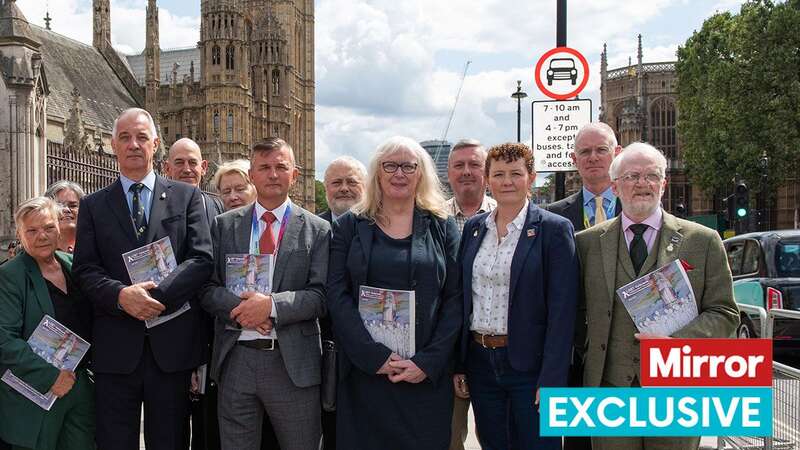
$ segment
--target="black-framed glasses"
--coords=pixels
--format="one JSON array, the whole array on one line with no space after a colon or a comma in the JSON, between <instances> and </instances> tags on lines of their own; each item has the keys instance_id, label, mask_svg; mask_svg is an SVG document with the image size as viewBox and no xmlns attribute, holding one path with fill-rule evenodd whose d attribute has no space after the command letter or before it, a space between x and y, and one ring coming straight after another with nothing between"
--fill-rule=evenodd
<instances>
[{"instance_id":1,"label":"black-framed glasses","mask_svg":"<svg viewBox=\"0 0 800 450\"><path fill-rule=\"evenodd\" d=\"M404 163L400 163L389 161L381 163L381 166L384 171L391 174L396 172L400 168L404 174L411 174L415 173L418 167L418 163L410 163L408 162Z\"/></svg>"}]
</instances>

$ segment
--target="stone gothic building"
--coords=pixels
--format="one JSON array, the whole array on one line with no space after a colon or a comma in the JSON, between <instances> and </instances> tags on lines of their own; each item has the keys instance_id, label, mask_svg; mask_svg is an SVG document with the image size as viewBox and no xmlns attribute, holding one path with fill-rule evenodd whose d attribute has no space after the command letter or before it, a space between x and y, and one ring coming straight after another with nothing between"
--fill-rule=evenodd
<instances>
[{"instance_id":1,"label":"stone gothic building","mask_svg":"<svg viewBox=\"0 0 800 450\"><path fill-rule=\"evenodd\" d=\"M729 193L721 193L715 196L693 185L686 173L682 157L680 137L677 131L677 122L680 112L677 106L677 76L674 61L643 63L642 38L639 34L637 56L635 63L630 60L626 67L608 69L607 50L605 44L601 57L601 93L600 120L610 125L615 131L620 144L624 146L635 141L641 141L650 143L664 152L668 162L668 186L663 198L663 207L674 215L681 204L687 216L691 216L708 225L713 225L714 216L723 209L722 198ZM778 189L776 203L770 208L768 225L769 229L797 228L800 221L800 181L793 180ZM580 185L576 177L573 182L577 181L576 190Z\"/></svg>"},{"instance_id":2,"label":"stone gothic building","mask_svg":"<svg viewBox=\"0 0 800 450\"><path fill-rule=\"evenodd\" d=\"M148 109L156 120L165 147L181 137L190 137L197 141L214 169L221 160L247 157L250 146L263 137L277 135L288 141L295 150L301 176L292 197L297 203L314 210L314 141L313 0L201 0L201 27L196 48L161 51L158 36L158 8L155 0L148 0L145 49L140 55L122 56L111 47L110 0L93 0L93 45L83 44L51 30L49 14L44 28L29 23L13 0L0 0L0 105L0 190L0 246L14 237L13 212L23 200L42 193L50 182L63 178L75 180L92 192L116 179L116 161L109 146L114 118L123 110L136 105Z\"/></svg>"}]
</instances>

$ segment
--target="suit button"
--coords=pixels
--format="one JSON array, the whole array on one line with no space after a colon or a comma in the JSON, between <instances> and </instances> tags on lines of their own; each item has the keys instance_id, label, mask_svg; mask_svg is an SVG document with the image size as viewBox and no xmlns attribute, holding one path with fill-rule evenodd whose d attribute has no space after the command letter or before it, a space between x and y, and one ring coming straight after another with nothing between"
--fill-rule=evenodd
<instances>
[{"instance_id":1,"label":"suit button","mask_svg":"<svg viewBox=\"0 0 800 450\"><path fill-rule=\"evenodd\" d=\"M605 351L606 349L606 344L600 344L600 347L602 351Z\"/></svg>"}]
</instances>

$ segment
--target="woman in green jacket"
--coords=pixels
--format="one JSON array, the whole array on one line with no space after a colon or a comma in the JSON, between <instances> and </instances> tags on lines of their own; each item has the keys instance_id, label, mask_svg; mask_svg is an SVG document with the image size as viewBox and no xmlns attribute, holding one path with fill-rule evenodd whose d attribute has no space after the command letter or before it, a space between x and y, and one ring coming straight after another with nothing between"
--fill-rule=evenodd
<instances>
[{"instance_id":1,"label":"woman in green jacket","mask_svg":"<svg viewBox=\"0 0 800 450\"><path fill-rule=\"evenodd\" d=\"M59 370L32 351L27 341L43 317L49 315L86 340L90 341L92 313L90 303L84 299L71 279L72 255L56 251L59 240L59 207L52 199L37 197L23 203L15 213L15 223L23 250L16 257L0 267L0 374L8 371L41 393L52 392L58 398L48 412L15 391L6 383L0 381L0 437L17 449L56 450L90 450L94 448L94 414L93 391L86 367L89 363L87 354L75 371Z\"/></svg>"}]
</instances>

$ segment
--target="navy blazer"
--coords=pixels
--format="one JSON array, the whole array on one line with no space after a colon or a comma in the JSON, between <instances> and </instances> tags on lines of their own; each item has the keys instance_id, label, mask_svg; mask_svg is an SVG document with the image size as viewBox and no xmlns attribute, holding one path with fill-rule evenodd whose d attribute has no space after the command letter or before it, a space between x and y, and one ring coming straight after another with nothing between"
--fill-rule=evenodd
<instances>
[{"instance_id":1,"label":"navy blazer","mask_svg":"<svg viewBox=\"0 0 800 450\"><path fill-rule=\"evenodd\" d=\"M416 300L416 321L415 326L416 352L412 359L434 384L441 382L450 373L461 321L460 283L457 262L459 235L457 226L452 218L443 219L415 208L412 228L411 261L411 278ZM391 355L390 349L372 339L362 321L358 311L358 294L361 286L367 283L370 256L376 224L369 219L349 212L334 221L329 264L327 290L328 308L339 347L340 379L347 377L353 365L367 374L375 374Z\"/></svg>"},{"instance_id":2,"label":"navy blazer","mask_svg":"<svg viewBox=\"0 0 800 450\"><path fill-rule=\"evenodd\" d=\"M542 209L530 202L523 228L511 264L508 318L508 358L514 370L540 373L537 386L566 386L568 368L570 364L574 325L580 282L580 269L573 234L572 224L566 219ZM486 219L490 213L483 213L473 217L465 223L459 252L462 270L464 310L460 351L461 361L464 365L468 357L468 344L472 338L470 328L473 308L472 287L473 264L481 244L487 233Z\"/></svg>"},{"instance_id":3,"label":"navy blazer","mask_svg":"<svg viewBox=\"0 0 800 450\"><path fill-rule=\"evenodd\" d=\"M74 257L73 274L82 291L93 304L95 313L93 333L93 369L98 373L131 374L139 364L147 334L156 363L164 372L172 372L192 369L203 363L204 348L202 311L196 293L212 273L212 247L208 222L200 190L194 186L156 176L147 231L140 239L136 238L130 213L120 180L82 199L78 216L77 237ZM149 292L151 296L166 306L162 315L170 314L189 300L192 309L177 317L146 331L144 322L131 317L117 306L120 291L131 282L121 254L165 237L169 236L178 267L154 289Z\"/></svg>"}]
</instances>

